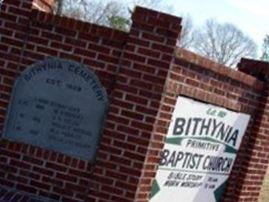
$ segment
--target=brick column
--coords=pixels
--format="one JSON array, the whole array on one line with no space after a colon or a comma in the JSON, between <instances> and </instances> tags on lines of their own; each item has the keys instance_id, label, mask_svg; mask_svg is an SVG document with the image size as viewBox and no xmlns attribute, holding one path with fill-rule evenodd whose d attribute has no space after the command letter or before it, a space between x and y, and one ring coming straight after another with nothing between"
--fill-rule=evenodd
<instances>
[{"instance_id":1,"label":"brick column","mask_svg":"<svg viewBox=\"0 0 269 202\"><path fill-rule=\"evenodd\" d=\"M15 77L19 75L20 71L19 71L22 58L23 49L25 45L25 41L27 37L27 33L29 30L29 19L32 7L32 0L4 0L4 1L1 7L0 16L0 80L0 137L2 133L5 110L7 108L8 102L10 98L9 93L10 95L11 90L10 86L12 86Z\"/></svg>"},{"instance_id":2,"label":"brick column","mask_svg":"<svg viewBox=\"0 0 269 202\"><path fill-rule=\"evenodd\" d=\"M4 124L4 119L7 109L8 103L10 99L11 89L15 79L14 78L18 76L20 72L19 69L21 58L22 50L24 46L24 41L26 37L27 30L29 18L32 6L32 0L4 0L4 1L1 7L0 16L0 137L2 136L2 132ZM0 161L1 165L0 176L1 174L0 182L1 186L6 186L11 187L15 184L7 180L3 179L9 171L3 164L6 163L6 159L3 154L4 154L4 147L7 146L3 144L1 139L0 144Z\"/></svg>"},{"instance_id":3,"label":"brick column","mask_svg":"<svg viewBox=\"0 0 269 202\"><path fill-rule=\"evenodd\" d=\"M4 0L1 7L0 18L0 84L0 137L1 137L3 126L5 110L7 107L10 96L8 96L11 92L10 86L12 86L14 82L14 78L16 78L25 67L25 65L30 65L23 58L23 52L26 47L27 49L27 41L29 34L34 31L31 28L30 23L31 13L33 8L37 8L52 6L55 0ZM49 9L42 9L47 11Z\"/></svg>"},{"instance_id":4,"label":"brick column","mask_svg":"<svg viewBox=\"0 0 269 202\"><path fill-rule=\"evenodd\" d=\"M124 123L119 123L116 127L117 132L124 133L121 142L115 141L118 147L122 149L122 153L120 156L122 165L119 166L119 172L123 175L129 175L126 181L120 181L116 182L116 187L121 187L126 190L124 195L132 200L129 201L148 201L152 181L153 181L155 169L158 163L156 156L163 146L157 141L163 141L166 131L158 131L157 125L162 126L160 121L159 112L162 106L165 86L174 54L176 43L179 36L181 19L176 17L150 10L137 7L132 17L133 22L127 42L126 48L123 54L122 64L120 69L114 94L114 103L122 105L118 115L126 122ZM123 200L123 198L118 198L118 201Z\"/></svg>"},{"instance_id":5,"label":"brick column","mask_svg":"<svg viewBox=\"0 0 269 202\"><path fill-rule=\"evenodd\" d=\"M247 74L249 74L263 81L264 81L264 89L259 100L259 104L257 107L256 114L252 115L252 119L254 120L252 129L251 130L251 135L247 138L242 151L243 155L240 155L241 166L238 171L237 179L229 184L231 184L227 190L224 196L223 201L231 201L231 197L235 201L258 201L261 190L263 184L263 180L265 176L269 161L269 133L268 129L269 123L269 116L268 112L269 108L269 90L268 86L269 70L269 63L247 59L242 59L239 65L239 70Z\"/></svg>"}]
</instances>

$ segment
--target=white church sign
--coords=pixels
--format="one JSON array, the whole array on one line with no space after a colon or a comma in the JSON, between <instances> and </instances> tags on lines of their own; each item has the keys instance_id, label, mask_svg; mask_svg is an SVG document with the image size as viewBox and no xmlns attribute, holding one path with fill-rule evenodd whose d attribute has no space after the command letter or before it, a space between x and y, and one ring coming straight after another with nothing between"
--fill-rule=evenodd
<instances>
[{"instance_id":1,"label":"white church sign","mask_svg":"<svg viewBox=\"0 0 269 202\"><path fill-rule=\"evenodd\" d=\"M150 202L162 202L166 201L173 202L177 202L181 201L188 202L216 202L220 201L221 196L224 190L228 177L231 171L243 136L249 121L250 116L245 114L234 112L223 108L182 97L178 97L166 139L166 143L162 152L157 174L152 187Z\"/></svg>"}]
</instances>

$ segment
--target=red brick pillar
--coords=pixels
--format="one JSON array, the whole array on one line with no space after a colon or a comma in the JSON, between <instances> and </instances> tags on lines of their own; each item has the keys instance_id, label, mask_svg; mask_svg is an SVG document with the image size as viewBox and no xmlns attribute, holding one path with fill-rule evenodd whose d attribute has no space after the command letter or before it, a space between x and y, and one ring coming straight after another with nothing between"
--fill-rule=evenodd
<instances>
[{"instance_id":1,"label":"red brick pillar","mask_svg":"<svg viewBox=\"0 0 269 202\"><path fill-rule=\"evenodd\" d=\"M159 113L163 102L165 86L173 58L175 46L179 36L181 19L176 17L143 8L137 7L132 17L133 22L124 52L114 92L114 100L111 105L117 105L115 117L120 121L114 126L118 134L116 139L113 142L113 146L117 148L120 152L115 158L113 154L110 158L113 162L117 164L119 173L122 178L117 180L114 187L120 188L125 191L123 196L111 198L112 201L123 201L129 199L129 201L148 201L151 186L155 173L158 162L157 156L163 145L162 143L166 132L165 130L160 130L162 123Z\"/></svg>"},{"instance_id":2,"label":"red brick pillar","mask_svg":"<svg viewBox=\"0 0 269 202\"><path fill-rule=\"evenodd\" d=\"M32 7L32 0L4 0L4 1L1 7L0 16L0 80L0 137L2 133L4 119L5 109L7 108L8 102L10 98L11 87L14 81L14 77L16 77L21 72L19 71L22 61L22 55L25 44L25 40L27 39L27 33L29 30L29 20Z\"/></svg>"},{"instance_id":3,"label":"red brick pillar","mask_svg":"<svg viewBox=\"0 0 269 202\"><path fill-rule=\"evenodd\" d=\"M259 100L259 106L257 106L256 113L252 115L252 119L254 120L252 129L251 130L251 134L245 141L242 145L238 155L239 160L241 163L240 167L237 171L236 179L230 180L225 194L223 200L228 202L232 201L258 201L259 196L263 181L269 162L269 134L268 130L269 122L269 116L268 112L269 108L269 90L268 85L269 67L269 63L265 62L252 60L248 59L242 59L239 65L239 70L247 74L249 74L263 81L264 81L264 89Z\"/></svg>"},{"instance_id":4,"label":"red brick pillar","mask_svg":"<svg viewBox=\"0 0 269 202\"><path fill-rule=\"evenodd\" d=\"M180 32L180 27L181 19L176 17L143 8L137 7L132 17L133 21L129 35L122 53L114 86L112 91L107 121L101 141L96 163L93 166L93 172L90 177L91 183L91 191L88 196L88 201L94 201L121 202L148 201L151 184L157 164L156 155L162 149L162 144L156 143L155 140L163 142L166 132L162 130L156 135L156 124L161 124L158 114L163 102L164 92L166 81L171 65L173 59L175 46ZM151 166L152 160L154 161L154 167Z\"/></svg>"}]
</instances>

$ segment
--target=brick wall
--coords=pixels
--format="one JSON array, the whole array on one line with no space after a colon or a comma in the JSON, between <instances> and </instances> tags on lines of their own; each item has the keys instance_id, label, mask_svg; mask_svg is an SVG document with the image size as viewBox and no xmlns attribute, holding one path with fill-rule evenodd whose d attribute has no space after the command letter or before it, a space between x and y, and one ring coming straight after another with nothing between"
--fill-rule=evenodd
<instances>
[{"instance_id":1,"label":"brick wall","mask_svg":"<svg viewBox=\"0 0 269 202\"><path fill-rule=\"evenodd\" d=\"M144 196L149 196L149 191L157 169L159 152L163 146L163 142L170 122L178 94L198 100L220 106L234 111L246 113L251 115L251 119L249 123L247 131L244 137L231 174L228 183L226 191L221 201L233 202L238 201L258 201L261 187L268 163L268 149L266 137L266 123L261 124L261 119L264 118L264 100L267 96L265 91L266 86L262 81L262 79L258 80L260 73L256 70L255 78L247 74L252 74L245 69L253 69L252 60L242 60L241 65L244 64L246 68L239 68L246 73L233 70L202 57L185 50L177 48L170 72L167 78L166 88L158 115L159 120L156 125L155 137L152 141L152 152L148 155L151 160L151 165L147 167L149 171L147 177L144 177L145 184L144 189Z\"/></svg>"},{"instance_id":2,"label":"brick wall","mask_svg":"<svg viewBox=\"0 0 269 202\"><path fill-rule=\"evenodd\" d=\"M30 65L51 56L75 60L86 65L96 73L108 94L110 104L109 110L96 160L94 164L33 146L9 141L1 139L0 167L0 184L7 189L17 190L59 201L135 201L143 202L148 201L152 182L155 176L159 158L159 154L162 148L177 96L183 95L233 110L251 114L252 118L238 155L223 201L257 201L263 178L267 169L269 151L266 140L267 128L267 89L264 78L260 77L256 71L252 72L253 60L243 60L239 68L246 73L229 69L185 50L176 48L176 43L180 30L180 18L138 7L132 17L133 23L129 33L122 32L103 27L58 16L32 9L33 0L5 0L1 9L0 20L0 135L2 133L6 112L14 82L17 76ZM262 70L262 65L255 63L258 67Z\"/></svg>"},{"instance_id":3,"label":"brick wall","mask_svg":"<svg viewBox=\"0 0 269 202\"><path fill-rule=\"evenodd\" d=\"M167 91L169 100L172 103L170 112L170 116L176 99L176 95L180 94L209 103L224 107L231 110L246 113L251 115L251 119L249 123L248 128L244 137L228 182L227 188L222 200L227 202L236 201L258 201L259 194L263 179L268 163L268 159L266 134L263 130L266 125L260 125L261 117L264 117L264 97L266 97L265 86L262 81L242 72L233 70L218 64L187 51L179 49L177 52L177 57L170 75L168 87ZM242 64L249 68L249 64L242 60Z\"/></svg>"}]
</instances>

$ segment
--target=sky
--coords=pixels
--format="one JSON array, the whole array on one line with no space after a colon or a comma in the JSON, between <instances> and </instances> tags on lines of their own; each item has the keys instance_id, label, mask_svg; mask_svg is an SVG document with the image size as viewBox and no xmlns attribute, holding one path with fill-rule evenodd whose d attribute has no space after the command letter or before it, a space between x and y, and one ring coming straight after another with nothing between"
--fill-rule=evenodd
<instances>
[{"instance_id":1,"label":"sky","mask_svg":"<svg viewBox=\"0 0 269 202\"><path fill-rule=\"evenodd\" d=\"M269 34L269 0L164 0L164 4L172 8L171 12L175 15L179 16L183 14L189 14L193 21L194 25L200 25L207 20L205 19L213 18L222 23L227 22L231 23L235 25L241 30L255 41L260 47L266 34Z\"/></svg>"},{"instance_id":2,"label":"sky","mask_svg":"<svg viewBox=\"0 0 269 202\"><path fill-rule=\"evenodd\" d=\"M247 35L252 38L259 48L259 53L261 50L261 48L265 35L269 33L269 0L159 0L160 4L160 11L171 13L177 16L188 15L191 17L194 25L194 27L201 25L208 19L213 18L222 23L228 22L233 24L241 30ZM132 2L144 2L155 1L153 0L114 0L131 6ZM107 2L111 0L101 0L103 2Z\"/></svg>"}]
</instances>

